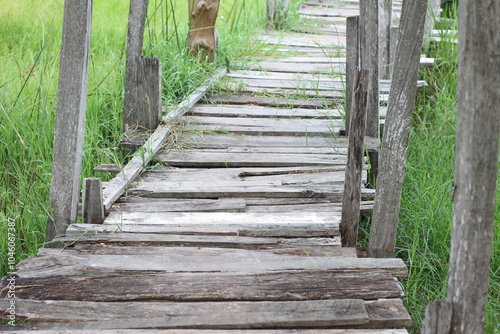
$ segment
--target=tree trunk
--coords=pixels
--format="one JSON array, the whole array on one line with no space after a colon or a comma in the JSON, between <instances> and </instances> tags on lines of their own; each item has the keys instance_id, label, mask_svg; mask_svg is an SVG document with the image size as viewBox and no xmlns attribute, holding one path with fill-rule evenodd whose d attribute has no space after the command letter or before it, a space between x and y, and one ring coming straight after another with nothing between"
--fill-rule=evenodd
<instances>
[{"instance_id":1,"label":"tree trunk","mask_svg":"<svg viewBox=\"0 0 500 334\"><path fill-rule=\"evenodd\" d=\"M188 39L188 47L190 50L192 56L196 58L199 57L201 61L206 59L211 62L215 60L215 50L217 46L217 40L215 34L215 26L219 5L219 0L189 0L190 28Z\"/></svg>"}]
</instances>

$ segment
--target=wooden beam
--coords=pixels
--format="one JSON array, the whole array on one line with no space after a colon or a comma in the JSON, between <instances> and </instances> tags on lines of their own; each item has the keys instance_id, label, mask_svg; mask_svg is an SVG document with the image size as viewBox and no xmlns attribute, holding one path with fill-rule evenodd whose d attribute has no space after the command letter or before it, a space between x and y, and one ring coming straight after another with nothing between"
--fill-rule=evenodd
<instances>
[{"instance_id":1,"label":"wooden beam","mask_svg":"<svg viewBox=\"0 0 500 334\"><path fill-rule=\"evenodd\" d=\"M391 22L392 4L392 0L379 0L379 6L378 18L379 22L378 24L379 34L379 69L380 79L390 79L390 71L389 67L390 61L390 30Z\"/></svg>"},{"instance_id":2,"label":"wooden beam","mask_svg":"<svg viewBox=\"0 0 500 334\"><path fill-rule=\"evenodd\" d=\"M377 189L370 235L369 250L372 257L393 257L399 216L400 202L408 142L417 88L417 81L425 17L427 9L427 0L416 0L414 1L405 1L403 5L398 48L397 49L391 89L380 158L380 164L378 174Z\"/></svg>"},{"instance_id":3,"label":"wooden beam","mask_svg":"<svg viewBox=\"0 0 500 334\"><path fill-rule=\"evenodd\" d=\"M425 313L425 318L422 325L422 329L421 334L450 334L451 325L452 309L451 304L445 301L435 301L428 303Z\"/></svg>"},{"instance_id":4,"label":"wooden beam","mask_svg":"<svg viewBox=\"0 0 500 334\"><path fill-rule=\"evenodd\" d=\"M475 1L461 1L459 3L459 54L457 100L457 130L454 180L455 184L454 201L454 213L447 300L453 305L452 333L483 333L484 329L485 311L488 293L488 279L492 245L498 168L500 117L500 82L497 77L500 67L500 58L498 52L500 48L500 7L498 1L493 0Z\"/></svg>"},{"instance_id":5,"label":"wooden beam","mask_svg":"<svg viewBox=\"0 0 500 334\"><path fill-rule=\"evenodd\" d=\"M349 138L349 143L348 158L345 175L345 182L340 229L343 247L356 247L357 243L359 217L360 211L362 174L364 162L364 135L366 123L366 111L369 74L367 70L359 70L356 74L352 113L352 120Z\"/></svg>"},{"instance_id":6,"label":"wooden beam","mask_svg":"<svg viewBox=\"0 0 500 334\"><path fill-rule=\"evenodd\" d=\"M82 164L82 156L84 137L84 126L86 110L88 85L88 68L92 15L92 0L66 0L65 3L59 79L58 98L54 137L54 144L50 198L53 216L47 221L46 240L51 241L57 234L64 234L69 225L76 222L80 190L80 179Z\"/></svg>"}]
</instances>

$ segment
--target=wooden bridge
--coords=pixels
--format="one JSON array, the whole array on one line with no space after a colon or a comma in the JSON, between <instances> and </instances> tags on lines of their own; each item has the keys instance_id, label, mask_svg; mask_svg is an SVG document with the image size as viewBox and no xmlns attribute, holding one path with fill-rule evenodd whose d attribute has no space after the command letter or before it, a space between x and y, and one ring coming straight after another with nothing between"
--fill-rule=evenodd
<instances>
[{"instance_id":1,"label":"wooden bridge","mask_svg":"<svg viewBox=\"0 0 500 334\"><path fill-rule=\"evenodd\" d=\"M404 295L398 280L407 277L407 269L402 260L365 258L361 249L341 247L339 232L348 146L348 138L344 136L343 110L346 27L346 17L358 13L358 4L350 1L311 1L303 5L301 12L309 20L302 28L290 33L270 33L258 37L271 55L254 61L248 69L223 72L214 89L195 93L189 103L200 100L181 117L185 104L169 119L167 145L156 154L148 168L111 207L111 212L102 225L74 224L59 241L66 244L65 249L47 248L18 264L16 284L16 317L26 321L15 329L37 330L47 333L151 333L388 333L406 333L412 322L402 302ZM361 211L369 213L373 208L374 190L362 187ZM365 138L368 151L378 151L378 139ZM382 100L389 90L389 82L381 82Z\"/></svg>"}]
</instances>

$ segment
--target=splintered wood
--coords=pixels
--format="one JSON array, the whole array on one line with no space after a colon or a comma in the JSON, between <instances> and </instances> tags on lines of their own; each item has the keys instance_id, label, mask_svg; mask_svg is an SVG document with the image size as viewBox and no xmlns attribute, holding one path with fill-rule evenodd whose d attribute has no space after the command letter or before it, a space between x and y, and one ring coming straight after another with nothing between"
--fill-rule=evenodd
<instances>
[{"instance_id":1,"label":"splintered wood","mask_svg":"<svg viewBox=\"0 0 500 334\"><path fill-rule=\"evenodd\" d=\"M339 73L343 71L346 16L358 14L357 2L314 0L304 2L301 12L313 33L296 32L278 35L271 33L257 37L277 50L272 58L256 60L251 70L231 72L220 81L217 93L208 94L173 124L169 123L172 134L165 147L155 154L145 172L134 180L130 178L125 195L107 205L108 215L103 224L73 224L59 241L67 246L63 249L41 249L38 254L23 261L17 266L16 289L16 316L26 321L18 327L38 330L42 333L92 332L113 333L231 333L235 334L258 333L403 334L411 324L411 319L402 302L403 293L398 280L407 277L408 269L401 259L358 258L356 247L341 247L339 230L349 141L344 136L342 78ZM373 208L374 190L366 188L366 164L361 160L360 212L370 213ZM366 137L365 150L372 152L378 151L378 139ZM2 317L7 308L0 307ZM202 1L190 1L191 6ZM329 35L316 33L318 29Z\"/></svg>"}]
</instances>

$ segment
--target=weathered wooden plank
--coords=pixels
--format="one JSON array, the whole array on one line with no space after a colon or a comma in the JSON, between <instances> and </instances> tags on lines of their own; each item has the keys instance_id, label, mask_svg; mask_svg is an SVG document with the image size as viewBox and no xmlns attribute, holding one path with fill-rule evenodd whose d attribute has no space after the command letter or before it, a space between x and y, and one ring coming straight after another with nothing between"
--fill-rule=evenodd
<instances>
[{"instance_id":1,"label":"weathered wooden plank","mask_svg":"<svg viewBox=\"0 0 500 334\"><path fill-rule=\"evenodd\" d=\"M334 212L338 213L342 211L342 207L340 203L318 203L314 204L301 204L279 205L250 205L244 210L247 212L265 212L269 213L274 212L294 211L307 212ZM360 212L365 213L371 212L373 209L373 201L367 201L362 203L361 201Z\"/></svg>"},{"instance_id":2,"label":"weathered wooden plank","mask_svg":"<svg viewBox=\"0 0 500 334\"><path fill-rule=\"evenodd\" d=\"M233 91L247 93L267 94L271 94L285 96L294 96L294 95L319 98L320 97L330 98L334 98L339 99L343 97L342 93L338 90L321 90L313 88L309 89L304 89L299 86L296 88L273 88L259 87L248 85L241 85L235 82L229 82L224 84L222 88L226 91Z\"/></svg>"},{"instance_id":3,"label":"weathered wooden plank","mask_svg":"<svg viewBox=\"0 0 500 334\"><path fill-rule=\"evenodd\" d=\"M185 200L169 199L157 199L151 198L133 201L131 202L129 198L125 198L113 205L113 210L118 210L121 212L183 212L208 212L212 211L223 212L240 212L246 210L246 201L243 199L200 199Z\"/></svg>"},{"instance_id":4,"label":"weathered wooden plank","mask_svg":"<svg viewBox=\"0 0 500 334\"><path fill-rule=\"evenodd\" d=\"M189 125L196 128L200 124L206 124L219 126L224 128L234 126L258 127L261 128L267 127L278 128L282 127L293 128L326 128L327 130L331 128L340 127L344 123L338 119L297 119L293 118L283 119L263 118L241 117L223 117L201 116L189 116L184 119L189 122Z\"/></svg>"},{"instance_id":5,"label":"weathered wooden plank","mask_svg":"<svg viewBox=\"0 0 500 334\"><path fill-rule=\"evenodd\" d=\"M359 16L347 17L346 53L346 66L345 89L346 93L345 104L345 127L346 135L349 135L350 127L352 102L354 87L355 71L359 64L360 56L359 58L360 44Z\"/></svg>"},{"instance_id":6,"label":"weathered wooden plank","mask_svg":"<svg viewBox=\"0 0 500 334\"><path fill-rule=\"evenodd\" d=\"M293 239L232 236L202 235L176 235L172 234L168 235L152 234L126 233L97 233L89 231L79 233L74 233L70 236L58 238L58 240L67 244L75 242L76 244L95 245L98 247L89 248L84 251L85 254L97 254L132 255L161 254L163 247L157 247L142 248L134 247L124 247L107 248L103 249L102 246L116 245L139 246L148 244L160 246L205 247L252 249L268 250L292 248L296 250L305 249L323 248L326 247L331 248L340 246L337 239L333 238L297 238Z\"/></svg>"},{"instance_id":7,"label":"weathered wooden plank","mask_svg":"<svg viewBox=\"0 0 500 334\"><path fill-rule=\"evenodd\" d=\"M321 98L317 99L313 98L309 99L299 99L279 97L274 96L274 97L257 96L241 94L223 93L217 94L206 94L203 101L207 103L226 103L238 105L242 105L249 104L247 105L270 106L282 107L301 108L333 108L335 105L330 101Z\"/></svg>"},{"instance_id":8,"label":"weathered wooden plank","mask_svg":"<svg viewBox=\"0 0 500 334\"><path fill-rule=\"evenodd\" d=\"M221 328L313 328L349 326L368 323L368 317L363 300L344 299L343 300L305 301L273 302L239 302L183 303L152 302L148 303L136 302L93 302L71 301L41 301L23 300L16 304L16 315L20 318L27 318L31 321L53 322L50 326L54 328L67 329L93 329L140 328L144 329L157 328L196 328L200 329ZM133 319L129 318L132 311L134 315ZM1 313L6 312L3 307Z\"/></svg>"},{"instance_id":9,"label":"weathered wooden plank","mask_svg":"<svg viewBox=\"0 0 500 334\"><path fill-rule=\"evenodd\" d=\"M295 108L291 109L256 106L226 105L198 104L190 110L189 115L196 116L229 117L257 117L279 119L297 118L304 119L328 119L341 118L341 112L337 109L313 109Z\"/></svg>"},{"instance_id":10,"label":"weathered wooden plank","mask_svg":"<svg viewBox=\"0 0 500 334\"><path fill-rule=\"evenodd\" d=\"M366 309L368 313L370 320L369 324L358 327L367 328L397 328L412 327L412 320L408 312L405 308L401 299L380 299L382 300L370 301L365 302Z\"/></svg>"},{"instance_id":11,"label":"weathered wooden plank","mask_svg":"<svg viewBox=\"0 0 500 334\"><path fill-rule=\"evenodd\" d=\"M198 148L211 148L248 147L330 147L334 149L339 148L347 148L348 144L348 137L340 137L334 138L330 136L324 137L302 137L280 136L243 136L221 135L201 134L203 135L184 136L183 138L179 138L178 142L181 146L193 149ZM377 138L365 137L365 144L368 150L378 150L380 142Z\"/></svg>"},{"instance_id":12,"label":"weathered wooden plank","mask_svg":"<svg viewBox=\"0 0 500 334\"><path fill-rule=\"evenodd\" d=\"M311 63L280 62L266 61L262 61L257 63L248 65L251 70L260 70L277 72L300 73L322 73L329 74L340 73L344 73L345 66L341 64L333 64Z\"/></svg>"},{"instance_id":13,"label":"weathered wooden plank","mask_svg":"<svg viewBox=\"0 0 500 334\"><path fill-rule=\"evenodd\" d=\"M118 274L151 272L160 273L199 272L234 272L257 273L269 271L292 270L341 270L349 269L384 270L398 277L405 277L408 273L406 266L402 260L393 258L385 259L363 258L321 257L278 254L256 250L225 248L177 247L164 247L161 253L142 255L103 255L87 254L67 248L62 252L56 249L40 249L37 255L22 261L17 266L17 274L21 277L30 277L76 275L89 271L89 269Z\"/></svg>"},{"instance_id":14,"label":"weathered wooden plank","mask_svg":"<svg viewBox=\"0 0 500 334\"><path fill-rule=\"evenodd\" d=\"M354 7L350 8L346 7L342 8L329 8L326 10L323 8L319 8L315 6L307 7L309 6L303 6L299 11L299 13L305 15L322 17L324 16L328 17L329 16L345 17L359 15L359 9Z\"/></svg>"},{"instance_id":15,"label":"weathered wooden plank","mask_svg":"<svg viewBox=\"0 0 500 334\"><path fill-rule=\"evenodd\" d=\"M273 45L278 45L299 46L303 47L326 48L331 48L333 45L341 47L341 46L345 45L345 36L329 35L330 36L322 35L315 35L296 33L288 33L285 35L278 33L268 33L267 35L263 35L255 36L257 40L263 43Z\"/></svg>"},{"instance_id":16,"label":"weathered wooden plank","mask_svg":"<svg viewBox=\"0 0 500 334\"><path fill-rule=\"evenodd\" d=\"M160 153L156 155L156 159L175 167L220 167L281 167L304 166L343 166L346 162L345 156L334 156L326 154L322 155L271 153L253 153L209 152L205 152L177 150L172 149L165 153Z\"/></svg>"},{"instance_id":17,"label":"weathered wooden plank","mask_svg":"<svg viewBox=\"0 0 500 334\"><path fill-rule=\"evenodd\" d=\"M313 271L303 271L248 274L236 273L187 273L165 274L146 273L144 274L107 276L95 271L84 276L46 277L28 278L18 277L16 281L17 297L22 299L41 300L65 300L111 302L122 301L171 301L175 302L260 301L284 301L334 299L351 299L374 300L385 298L401 298L402 294L398 283L389 272L356 270L350 271L330 271L317 270ZM120 294L116 293L116 286L120 286Z\"/></svg>"},{"instance_id":18,"label":"weathered wooden plank","mask_svg":"<svg viewBox=\"0 0 500 334\"><path fill-rule=\"evenodd\" d=\"M155 213L133 212L131 213L111 213L105 221L105 225L124 226L128 224L139 224L152 225L156 224L165 225L191 224L195 225L200 224L230 225L234 224L251 226L265 224L263 225L283 223L289 224L300 223L338 223L341 217L330 216L329 214L320 212L314 213L296 213L284 212L277 214L254 213L208 212L173 212L163 213L161 212Z\"/></svg>"},{"instance_id":19,"label":"weathered wooden plank","mask_svg":"<svg viewBox=\"0 0 500 334\"><path fill-rule=\"evenodd\" d=\"M142 224L112 225L100 225L74 224L69 227L67 236L77 240L82 233L81 232L87 230L92 233L116 233L120 232L131 233L144 233L144 239L141 241L143 244L160 245L165 241L152 238L145 234L164 234L187 235L215 235L234 236L265 237L293 237L297 238L306 237L313 237L338 236L338 225L334 223L312 223L308 222L302 223L275 223L255 225L255 224L248 225L235 223L222 225L201 223L195 224L191 223L172 225L146 225Z\"/></svg>"},{"instance_id":20,"label":"weathered wooden plank","mask_svg":"<svg viewBox=\"0 0 500 334\"><path fill-rule=\"evenodd\" d=\"M87 1L67 2L65 6L61 49L57 109L54 134L54 142L52 172L50 191L50 199L53 218L49 218L47 223L46 240L51 241L57 234L63 234L69 224L76 222L79 200L85 116L86 112L88 84L88 67L90 48L90 41L92 21L92 0Z\"/></svg>"},{"instance_id":21,"label":"weathered wooden plank","mask_svg":"<svg viewBox=\"0 0 500 334\"><path fill-rule=\"evenodd\" d=\"M300 333L309 334L409 334L405 329L380 329L376 330L350 329L304 329L299 331ZM198 329L194 330L184 329L170 329L166 330L150 329L149 332L155 334L196 334L200 333L213 334L261 334L264 332L258 329L254 330L230 330L212 329L208 330ZM68 330L39 330L38 325L18 324L17 327L16 334L21 334L34 333L30 330L21 330L30 328L37 329L37 334L69 334ZM106 334L139 334L145 332L140 329L120 329L118 330L99 330L99 333ZM283 329L271 330L267 329L265 334L296 334L298 330L292 329ZM71 333L84 334L94 334L96 330L77 330ZM11 330L10 327L0 325L0 330ZM45 327L50 327L50 325L46 325Z\"/></svg>"}]
</instances>

